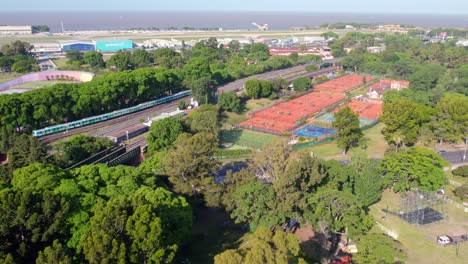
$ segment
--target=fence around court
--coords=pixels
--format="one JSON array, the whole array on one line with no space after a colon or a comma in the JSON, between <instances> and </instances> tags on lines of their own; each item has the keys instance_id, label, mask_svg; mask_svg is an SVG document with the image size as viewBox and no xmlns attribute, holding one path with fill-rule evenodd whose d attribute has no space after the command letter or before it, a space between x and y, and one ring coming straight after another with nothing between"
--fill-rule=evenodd
<instances>
[{"instance_id":1,"label":"fence around court","mask_svg":"<svg viewBox=\"0 0 468 264\"><path fill-rule=\"evenodd\" d=\"M294 150L298 150L303 149L305 148L314 146L323 144L328 143L334 140L334 137L330 137L319 141L315 141L311 142L303 143L296 144L291 147L293 151Z\"/></svg>"}]
</instances>

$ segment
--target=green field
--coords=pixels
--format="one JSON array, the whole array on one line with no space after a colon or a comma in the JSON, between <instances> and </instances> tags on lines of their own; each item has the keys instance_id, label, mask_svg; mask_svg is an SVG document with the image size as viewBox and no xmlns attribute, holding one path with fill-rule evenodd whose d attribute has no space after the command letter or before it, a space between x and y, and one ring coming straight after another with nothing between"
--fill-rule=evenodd
<instances>
[{"instance_id":1,"label":"green field","mask_svg":"<svg viewBox=\"0 0 468 264\"><path fill-rule=\"evenodd\" d=\"M10 88L22 88L37 89L53 86L53 85L61 83L71 83L73 82L65 81L32 81L34 82L30 82L24 83Z\"/></svg>"},{"instance_id":2,"label":"green field","mask_svg":"<svg viewBox=\"0 0 468 264\"><path fill-rule=\"evenodd\" d=\"M9 73L0 73L0 83L1 83L5 82L10 81L22 75L22 74L11 72L7 72Z\"/></svg>"},{"instance_id":3,"label":"green field","mask_svg":"<svg viewBox=\"0 0 468 264\"><path fill-rule=\"evenodd\" d=\"M281 137L247 130L225 130L221 132L221 139L223 143L228 145L233 144L229 149L249 148L256 149L260 149L266 144L270 143L276 139L280 139Z\"/></svg>"},{"instance_id":4,"label":"green field","mask_svg":"<svg viewBox=\"0 0 468 264\"><path fill-rule=\"evenodd\" d=\"M364 131L364 135L368 140L366 151L370 158L381 158L383 157L388 146L381 132L381 131L385 124L379 123L373 127ZM318 145L311 147L305 149L312 152L317 156L323 158L329 159L346 160L350 158L354 150L349 151L346 156L342 154L342 149L338 148L338 147L335 141L329 143Z\"/></svg>"},{"instance_id":5,"label":"green field","mask_svg":"<svg viewBox=\"0 0 468 264\"><path fill-rule=\"evenodd\" d=\"M463 210L448 203L444 205L445 212L448 217L442 221L420 226L408 223L395 215L387 214L381 210L385 209L398 212L400 203L401 196L390 191L385 191L380 202L371 206L370 214L374 216L375 220L398 234L398 241L402 243L407 250L408 258L406 263L465 263L468 258L468 242L460 243L457 257L455 246L451 245L445 246L441 246L436 243L436 239L438 235L460 235L468 233L468 229L467 214Z\"/></svg>"}]
</instances>

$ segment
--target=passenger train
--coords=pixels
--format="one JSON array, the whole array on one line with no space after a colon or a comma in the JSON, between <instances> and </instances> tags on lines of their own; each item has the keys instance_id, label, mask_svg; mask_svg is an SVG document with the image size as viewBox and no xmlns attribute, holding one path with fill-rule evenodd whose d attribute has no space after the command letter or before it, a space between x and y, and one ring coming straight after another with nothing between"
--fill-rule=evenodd
<instances>
[{"instance_id":1,"label":"passenger train","mask_svg":"<svg viewBox=\"0 0 468 264\"><path fill-rule=\"evenodd\" d=\"M170 96L165 97L152 101L143 103L136 106L131 107L115 111L108 113L86 118L79 120L63 124L56 125L33 131L33 136L38 137L56 133L63 131L67 131L71 129L93 124L118 117L136 112L158 105L173 101L180 98L187 96L191 94L191 90L186 90L188 91L183 91Z\"/></svg>"}]
</instances>

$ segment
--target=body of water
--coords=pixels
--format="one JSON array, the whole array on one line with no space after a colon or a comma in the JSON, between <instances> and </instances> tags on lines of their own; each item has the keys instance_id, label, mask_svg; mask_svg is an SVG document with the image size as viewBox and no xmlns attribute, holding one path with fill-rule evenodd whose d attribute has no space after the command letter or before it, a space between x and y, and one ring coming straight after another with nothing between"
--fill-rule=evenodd
<instances>
[{"instance_id":1,"label":"body of water","mask_svg":"<svg viewBox=\"0 0 468 264\"><path fill-rule=\"evenodd\" d=\"M52 32L61 32L61 22L63 21L65 30L71 31L86 30L124 30L134 28L155 28L166 29L172 27L182 29L183 27L200 28L247 29L256 29L251 23L255 22L261 24L268 24L272 30L280 30L304 26L317 26L324 23L350 22L377 24L402 24L426 27L455 27L468 28L468 15L441 15L419 14L376 14L336 13L290 12L286 13L278 12L123 12L70 12L0 12L0 25L48 25Z\"/></svg>"}]
</instances>

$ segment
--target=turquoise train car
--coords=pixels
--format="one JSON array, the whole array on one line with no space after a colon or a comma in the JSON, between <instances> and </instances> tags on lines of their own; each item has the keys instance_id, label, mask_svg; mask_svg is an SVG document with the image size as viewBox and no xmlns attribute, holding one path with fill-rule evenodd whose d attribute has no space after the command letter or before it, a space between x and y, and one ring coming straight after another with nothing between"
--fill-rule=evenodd
<instances>
[{"instance_id":1,"label":"turquoise train car","mask_svg":"<svg viewBox=\"0 0 468 264\"><path fill-rule=\"evenodd\" d=\"M166 103L182 98L191 94L191 90L186 90L188 91L183 91L170 96L165 97L152 101L147 102L131 107L123 109L100 115L86 118L64 124L61 124L48 127L33 131L33 136L39 137L64 131L67 131L75 128L97 123L114 118L136 112L158 105Z\"/></svg>"}]
</instances>

